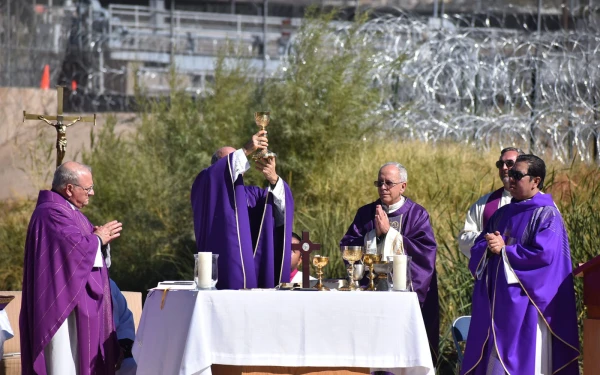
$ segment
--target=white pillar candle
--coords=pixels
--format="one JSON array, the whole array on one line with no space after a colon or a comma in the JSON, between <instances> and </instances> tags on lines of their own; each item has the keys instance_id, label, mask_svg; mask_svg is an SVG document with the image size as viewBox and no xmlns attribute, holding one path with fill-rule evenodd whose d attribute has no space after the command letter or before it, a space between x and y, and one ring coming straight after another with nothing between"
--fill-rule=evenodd
<instances>
[{"instance_id":1,"label":"white pillar candle","mask_svg":"<svg viewBox=\"0 0 600 375\"><path fill-rule=\"evenodd\" d=\"M407 267L408 259L407 255L393 255L393 290L407 290Z\"/></svg>"},{"instance_id":2,"label":"white pillar candle","mask_svg":"<svg viewBox=\"0 0 600 375\"><path fill-rule=\"evenodd\" d=\"M198 279L198 288L203 289L207 289L211 288L212 274L212 252L199 252L198 255L197 265Z\"/></svg>"}]
</instances>

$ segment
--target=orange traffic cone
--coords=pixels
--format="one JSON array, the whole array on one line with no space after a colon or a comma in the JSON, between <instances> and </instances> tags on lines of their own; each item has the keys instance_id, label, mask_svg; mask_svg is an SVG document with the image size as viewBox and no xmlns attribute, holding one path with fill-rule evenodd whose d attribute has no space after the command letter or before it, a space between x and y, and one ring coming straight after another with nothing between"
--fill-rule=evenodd
<instances>
[{"instance_id":1,"label":"orange traffic cone","mask_svg":"<svg viewBox=\"0 0 600 375\"><path fill-rule=\"evenodd\" d=\"M40 84L40 88L44 90L48 90L50 87L50 71L49 66L47 63L44 68Z\"/></svg>"}]
</instances>

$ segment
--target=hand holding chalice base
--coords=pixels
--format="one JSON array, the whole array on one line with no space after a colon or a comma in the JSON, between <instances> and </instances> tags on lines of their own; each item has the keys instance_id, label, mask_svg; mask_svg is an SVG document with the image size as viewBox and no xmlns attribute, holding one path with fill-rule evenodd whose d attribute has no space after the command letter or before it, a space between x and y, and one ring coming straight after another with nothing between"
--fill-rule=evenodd
<instances>
[{"instance_id":1,"label":"hand holding chalice base","mask_svg":"<svg viewBox=\"0 0 600 375\"><path fill-rule=\"evenodd\" d=\"M259 130L266 130L266 128L270 122L270 112L255 112L254 117L255 115L255 122L258 127L262 129ZM264 149L254 154L252 158L255 160L262 158L266 158L275 157L278 156L273 152L267 149Z\"/></svg>"}]
</instances>

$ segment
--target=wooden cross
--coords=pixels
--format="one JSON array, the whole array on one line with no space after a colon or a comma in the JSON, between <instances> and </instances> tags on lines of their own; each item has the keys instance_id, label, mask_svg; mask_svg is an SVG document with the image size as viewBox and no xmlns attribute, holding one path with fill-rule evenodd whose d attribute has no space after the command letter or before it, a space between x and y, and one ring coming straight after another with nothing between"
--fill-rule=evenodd
<instances>
[{"instance_id":1,"label":"wooden cross","mask_svg":"<svg viewBox=\"0 0 600 375\"><path fill-rule=\"evenodd\" d=\"M56 144L57 154L56 167L60 166L65 155L67 145L66 130L67 127L71 126L80 121L87 122L93 122L96 126L96 114L88 117L74 116L63 116L63 86L57 86L57 115L52 116L32 114L28 114L23 110L23 123L26 120L40 120L55 128L57 132L57 139ZM71 122L65 125L62 121L69 121ZM52 123L49 121L56 121L56 123Z\"/></svg>"},{"instance_id":2,"label":"wooden cross","mask_svg":"<svg viewBox=\"0 0 600 375\"><path fill-rule=\"evenodd\" d=\"M302 288L310 288L310 282L309 278L310 272L310 253L313 251L317 251L321 249L321 244L311 242L309 238L309 232L303 230L301 242L297 244L292 244L292 250L301 250L302 264Z\"/></svg>"}]
</instances>

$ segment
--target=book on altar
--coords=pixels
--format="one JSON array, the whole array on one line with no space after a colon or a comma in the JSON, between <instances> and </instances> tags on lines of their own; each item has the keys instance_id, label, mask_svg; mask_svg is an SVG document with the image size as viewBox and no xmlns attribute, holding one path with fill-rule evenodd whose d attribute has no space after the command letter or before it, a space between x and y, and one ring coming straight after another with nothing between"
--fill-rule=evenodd
<instances>
[{"instance_id":1,"label":"book on altar","mask_svg":"<svg viewBox=\"0 0 600 375\"><path fill-rule=\"evenodd\" d=\"M154 289L159 289L163 290L165 289L180 290L194 290L196 289L196 285L194 281L162 281L164 282L159 282L156 288Z\"/></svg>"}]
</instances>

